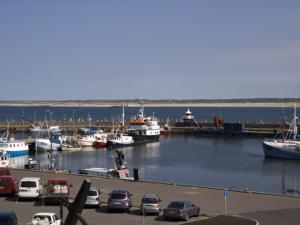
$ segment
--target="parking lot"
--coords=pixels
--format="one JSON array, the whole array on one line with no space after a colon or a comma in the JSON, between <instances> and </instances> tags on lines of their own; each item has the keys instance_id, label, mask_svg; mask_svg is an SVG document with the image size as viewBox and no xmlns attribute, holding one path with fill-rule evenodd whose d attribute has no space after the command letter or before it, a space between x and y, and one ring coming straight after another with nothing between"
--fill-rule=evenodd
<instances>
[{"instance_id":1,"label":"parking lot","mask_svg":"<svg viewBox=\"0 0 300 225\"><path fill-rule=\"evenodd\" d=\"M89 208L84 210L82 214L85 219L90 225L103 224L166 224L180 224L184 221L165 221L162 216L148 215L144 217L140 214L139 207L142 197L146 193L154 193L159 195L162 200L161 205L164 209L172 200L190 200L201 207L200 217L196 218L191 218L190 221L193 221L225 213L223 190L211 188L204 188L180 185L159 183L126 181L114 179L110 179L95 177L87 177L80 175L47 173L43 172L19 170L12 170L13 174L19 181L22 177L29 176L35 176L40 177L45 183L49 177L67 177L73 185L72 192L72 196L76 195L85 177L90 180L93 186L100 187L102 194L101 199L103 203L99 209L95 209ZM228 202L228 213L233 215L240 214L246 214L250 215L254 218L257 212L279 210L295 210L300 207L300 198L295 198L246 192L229 191ZM59 206L43 206L41 202L27 201L16 202L16 198L12 197L1 197L0 202L1 210L13 210L17 215L19 220L19 224L26 224L30 221L33 214L39 212L56 212L59 216ZM133 195L133 207L129 213L116 211L108 213L106 209L106 203L108 195L113 189L128 189ZM262 224L277 224L272 222L272 213L269 213L268 219L264 221L258 221ZM64 216L67 216L67 209L64 207ZM265 219L260 215L261 220Z\"/></svg>"}]
</instances>

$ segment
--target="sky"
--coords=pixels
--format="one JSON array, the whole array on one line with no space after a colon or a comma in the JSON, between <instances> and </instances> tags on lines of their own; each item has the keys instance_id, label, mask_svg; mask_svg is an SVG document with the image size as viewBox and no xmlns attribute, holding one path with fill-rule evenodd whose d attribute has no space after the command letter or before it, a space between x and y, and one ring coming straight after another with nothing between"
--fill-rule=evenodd
<instances>
[{"instance_id":1,"label":"sky","mask_svg":"<svg viewBox=\"0 0 300 225\"><path fill-rule=\"evenodd\" d=\"M243 98L300 98L300 0L154 0L85 1L69 0L36 1L30 0L23 1L3 0L0 4L0 100L65 100L106 99L220 99Z\"/></svg>"}]
</instances>

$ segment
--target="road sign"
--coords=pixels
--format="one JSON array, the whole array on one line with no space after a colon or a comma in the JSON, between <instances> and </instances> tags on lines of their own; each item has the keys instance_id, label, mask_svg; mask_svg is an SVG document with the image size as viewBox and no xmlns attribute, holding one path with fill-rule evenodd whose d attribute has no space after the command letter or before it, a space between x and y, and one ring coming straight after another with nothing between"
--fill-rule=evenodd
<instances>
[{"instance_id":1,"label":"road sign","mask_svg":"<svg viewBox=\"0 0 300 225\"><path fill-rule=\"evenodd\" d=\"M224 189L224 198L227 198L229 195L229 191L226 189Z\"/></svg>"}]
</instances>

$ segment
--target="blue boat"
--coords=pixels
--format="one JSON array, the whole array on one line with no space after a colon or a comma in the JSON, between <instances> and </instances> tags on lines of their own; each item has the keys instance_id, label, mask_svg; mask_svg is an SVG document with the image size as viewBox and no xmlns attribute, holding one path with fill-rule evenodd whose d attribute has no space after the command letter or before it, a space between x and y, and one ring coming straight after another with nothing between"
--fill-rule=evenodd
<instances>
[{"instance_id":1,"label":"blue boat","mask_svg":"<svg viewBox=\"0 0 300 225\"><path fill-rule=\"evenodd\" d=\"M296 105L295 105L293 121L290 124L289 129L285 136L284 135L282 139L274 139L270 140L266 139L262 141L265 157L281 158L292 159L300 159L300 142L297 138L298 131L297 126Z\"/></svg>"},{"instance_id":2,"label":"blue boat","mask_svg":"<svg viewBox=\"0 0 300 225\"><path fill-rule=\"evenodd\" d=\"M13 138L11 138L7 140L6 141L1 143L0 146L0 150L5 152L10 155L11 158L18 157L27 156L28 154L28 145L24 142L26 141L20 140L16 140Z\"/></svg>"}]
</instances>

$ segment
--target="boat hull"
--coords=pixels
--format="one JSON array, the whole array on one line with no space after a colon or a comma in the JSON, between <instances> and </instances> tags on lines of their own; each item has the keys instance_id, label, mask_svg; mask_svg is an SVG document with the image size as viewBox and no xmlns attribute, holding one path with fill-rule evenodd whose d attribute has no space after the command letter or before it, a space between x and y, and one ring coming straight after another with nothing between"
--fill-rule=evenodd
<instances>
[{"instance_id":1,"label":"boat hull","mask_svg":"<svg viewBox=\"0 0 300 225\"><path fill-rule=\"evenodd\" d=\"M266 157L276 158L293 159L300 159L300 149L299 149L295 146L290 146L276 145L275 143L271 142L263 142L263 148L265 156Z\"/></svg>"},{"instance_id":2,"label":"boat hull","mask_svg":"<svg viewBox=\"0 0 300 225\"><path fill-rule=\"evenodd\" d=\"M103 148L107 147L107 142L100 142L96 141L95 146L97 148Z\"/></svg>"},{"instance_id":3,"label":"boat hull","mask_svg":"<svg viewBox=\"0 0 300 225\"><path fill-rule=\"evenodd\" d=\"M110 148L115 148L126 147L131 145L134 143L121 143L109 141L107 141L107 147Z\"/></svg>"},{"instance_id":4,"label":"boat hull","mask_svg":"<svg viewBox=\"0 0 300 225\"><path fill-rule=\"evenodd\" d=\"M144 135L130 134L133 138L135 143L141 143L154 142L159 141L160 135Z\"/></svg>"}]
</instances>

